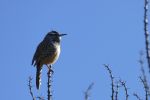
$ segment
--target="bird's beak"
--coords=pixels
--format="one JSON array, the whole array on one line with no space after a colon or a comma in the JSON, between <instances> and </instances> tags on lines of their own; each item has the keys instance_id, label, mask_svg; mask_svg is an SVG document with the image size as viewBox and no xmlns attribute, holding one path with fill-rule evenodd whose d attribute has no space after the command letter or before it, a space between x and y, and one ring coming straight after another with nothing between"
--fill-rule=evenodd
<instances>
[{"instance_id":1,"label":"bird's beak","mask_svg":"<svg viewBox=\"0 0 150 100\"><path fill-rule=\"evenodd\" d=\"M61 36L59 37L63 36L68 34L60 34L59 36Z\"/></svg>"}]
</instances>

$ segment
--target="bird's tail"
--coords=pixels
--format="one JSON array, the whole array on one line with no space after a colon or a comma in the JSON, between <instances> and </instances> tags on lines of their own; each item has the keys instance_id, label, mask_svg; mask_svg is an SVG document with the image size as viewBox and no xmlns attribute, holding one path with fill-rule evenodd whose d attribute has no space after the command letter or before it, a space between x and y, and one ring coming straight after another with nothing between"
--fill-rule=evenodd
<instances>
[{"instance_id":1,"label":"bird's tail","mask_svg":"<svg viewBox=\"0 0 150 100\"><path fill-rule=\"evenodd\" d=\"M42 67L37 67L36 78L36 88L39 89L40 88L41 80L41 75Z\"/></svg>"}]
</instances>

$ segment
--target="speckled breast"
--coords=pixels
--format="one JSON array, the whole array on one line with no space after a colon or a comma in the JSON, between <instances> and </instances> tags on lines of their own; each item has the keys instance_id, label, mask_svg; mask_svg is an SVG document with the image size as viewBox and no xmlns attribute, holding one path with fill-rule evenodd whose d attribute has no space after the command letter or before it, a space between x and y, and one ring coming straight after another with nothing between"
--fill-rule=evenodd
<instances>
[{"instance_id":1,"label":"speckled breast","mask_svg":"<svg viewBox=\"0 0 150 100\"><path fill-rule=\"evenodd\" d=\"M58 44L53 45L55 46L56 50L53 55L51 55L47 57L46 58L44 62L44 64L52 64L56 62L59 57L60 53L60 45Z\"/></svg>"}]
</instances>

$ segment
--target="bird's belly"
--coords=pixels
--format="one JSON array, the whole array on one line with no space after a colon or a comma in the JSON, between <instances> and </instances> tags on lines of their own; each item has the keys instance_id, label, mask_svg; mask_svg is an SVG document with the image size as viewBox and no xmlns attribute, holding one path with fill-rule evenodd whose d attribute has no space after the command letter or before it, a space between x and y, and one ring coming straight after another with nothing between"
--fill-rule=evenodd
<instances>
[{"instance_id":1,"label":"bird's belly","mask_svg":"<svg viewBox=\"0 0 150 100\"><path fill-rule=\"evenodd\" d=\"M57 48L57 51L51 56L49 56L45 59L44 64L52 64L56 62L59 57L60 53L60 48Z\"/></svg>"}]
</instances>

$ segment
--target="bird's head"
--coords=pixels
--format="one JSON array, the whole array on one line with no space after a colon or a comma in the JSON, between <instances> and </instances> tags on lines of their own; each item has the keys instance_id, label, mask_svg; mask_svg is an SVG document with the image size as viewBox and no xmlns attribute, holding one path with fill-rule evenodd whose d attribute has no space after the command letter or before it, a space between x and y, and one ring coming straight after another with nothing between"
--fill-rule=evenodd
<instances>
[{"instance_id":1,"label":"bird's head","mask_svg":"<svg viewBox=\"0 0 150 100\"><path fill-rule=\"evenodd\" d=\"M48 32L44 39L46 39L50 40L54 42L58 42L59 43L61 39L62 35L63 36L68 34L60 34L56 31L50 31L52 32Z\"/></svg>"}]
</instances>

